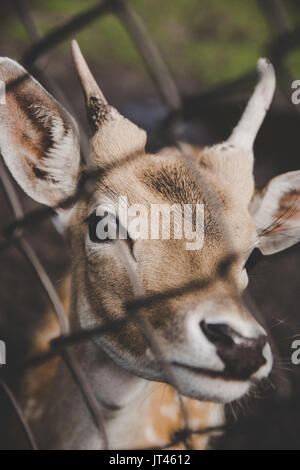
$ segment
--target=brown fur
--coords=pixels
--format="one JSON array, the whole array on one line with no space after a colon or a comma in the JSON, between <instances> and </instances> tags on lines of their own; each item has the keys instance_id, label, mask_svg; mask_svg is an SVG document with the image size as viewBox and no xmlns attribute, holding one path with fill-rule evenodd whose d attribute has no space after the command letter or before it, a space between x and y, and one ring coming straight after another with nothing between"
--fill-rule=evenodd
<instances>
[{"instance_id":1,"label":"brown fur","mask_svg":"<svg viewBox=\"0 0 300 470\"><path fill-rule=\"evenodd\" d=\"M293 190L285 194L284 194L279 203L280 205L279 209L275 215L275 218L279 220L280 222L274 230L279 231L284 227L284 221L293 219L296 220L299 218L300 212L300 190Z\"/></svg>"},{"instance_id":2,"label":"brown fur","mask_svg":"<svg viewBox=\"0 0 300 470\"><path fill-rule=\"evenodd\" d=\"M275 89L273 69L267 61L260 60L261 81L241 122L227 143L202 150L182 143L178 149L167 148L156 155L145 155L146 133L109 106L86 64L77 44L73 42L73 58L78 70L94 132L91 142L91 157L96 167L105 169L89 200L80 201L68 212L61 213L73 253L70 322L73 331L101 325L108 321L127 317L127 322L120 332L109 332L75 348L78 360L99 402L110 403L109 408L102 404L109 445L115 448L130 448L166 444L182 424L178 402L172 388L157 383L173 383L186 398L188 426L194 429L222 423L221 414L213 416L219 405L206 404L207 400L223 403L237 399L248 391L251 385L250 377L240 382L233 377L223 381L222 371L226 366L214 344L202 330L201 322L226 324L230 330L237 330L240 339L259 338L264 332L240 300L247 283L245 263L256 241L256 227L249 210L254 191L252 144ZM80 175L79 152L77 129L71 117L30 77L14 96L6 120L2 119L3 156L16 179L26 192L37 201L50 205L73 193ZM29 381L30 392L24 394L28 412L43 448L58 449L98 449L104 447L98 432L91 424L90 415L71 377L61 365L55 361L37 370L35 379ZM138 239L119 250L122 241L99 243L89 236L89 218L100 204L116 204L119 196L127 197L129 205L142 204L149 210L153 204L184 204L203 203L205 210L205 240L202 248L192 251L185 248L189 239L150 240ZM160 295L160 304L154 301L140 308L135 317L124 308L136 295ZM139 322L141 315L148 331L175 375L171 377L157 359ZM43 350L57 331L51 319L36 344L37 350ZM22 70L17 64L5 59L1 64L5 78L18 78ZM25 99L29 94L42 114L42 119L36 115L32 119L32 110ZM255 372L263 377L270 371L272 359L270 351L267 364ZM190 438L198 449L207 444L207 436ZM49 155L49 125L57 139ZM17 135L7 121L13 117L17 119L20 131ZM202 283L202 288L182 289L186 284ZM168 297L162 294L181 288L178 293ZM20 163L18 157L21 144L25 149ZM251 126L251 133L245 132L248 122ZM7 136L14 137L7 145ZM69 131L62 136L62 129Z\"/></svg>"},{"instance_id":3,"label":"brown fur","mask_svg":"<svg viewBox=\"0 0 300 470\"><path fill-rule=\"evenodd\" d=\"M39 417L41 411L40 406L41 403L47 403L52 385L59 366L60 359L57 357L27 372L20 387L22 391L21 399L27 414L31 420ZM61 334L58 322L52 307L49 305L49 309L45 316L44 324L35 334L32 344L31 350L29 354L33 357L46 352L49 350L51 341L56 338ZM68 275L64 280L58 292L60 296L64 310L68 317L70 309L70 278Z\"/></svg>"}]
</instances>

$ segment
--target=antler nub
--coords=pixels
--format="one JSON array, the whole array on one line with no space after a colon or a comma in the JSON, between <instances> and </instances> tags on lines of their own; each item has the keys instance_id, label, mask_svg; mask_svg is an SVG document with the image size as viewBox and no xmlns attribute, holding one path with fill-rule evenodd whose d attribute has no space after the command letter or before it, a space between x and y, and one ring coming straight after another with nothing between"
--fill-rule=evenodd
<instances>
[{"instance_id":1,"label":"antler nub","mask_svg":"<svg viewBox=\"0 0 300 470\"><path fill-rule=\"evenodd\" d=\"M75 66L85 95L87 100L89 100L93 97L97 98L103 102L103 103L108 104L94 77L93 76L82 53L77 41L72 39L71 47L72 51L72 55L73 61Z\"/></svg>"},{"instance_id":2,"label":"antler nub","mask_svg":"<svg viewBox=\"0 0 300 470\"><path fill-rule=\"evenodd\" d=\"M108 119L111 111L111 109L91 72L76 40L73 40L71 45L73 61L77 71L84 94L86 99L86 103L88 120L93 131L96 132L103 122Z\"/></svg>"},{"instance_id":3,"label":"antler nub","mask_svg":"<svg viewBox=\"0 0 300 470\"><path fill-rule=\"evenodd\" d=\"M247 150L251 150L258 132L262 124L273 98L276 86L276 80L274 68L269 60L261 58L258 62L257 69L259 76L259 81L252 96L249 101L244 113L240 121L234 130L228 141L229 143L234 144Z\"/></svg>"},{"instance_id":4,"label":"antler nub","mask_svg":"<svg viewBox=\"0 0 300 470\"><path fill-rule=\"evenodd\" d=\"M93 131L93 137L91 142L94 153L94 158L101 164L106 162L110 162L114 159L129 155L136 152L144 151L147 138L145 131L141 129L124 117L114 108L108 104L104 96L92 74L84 58L76 40L72 40L72 56L86 99L88 119Z\"/></svg>"}]
</instances>

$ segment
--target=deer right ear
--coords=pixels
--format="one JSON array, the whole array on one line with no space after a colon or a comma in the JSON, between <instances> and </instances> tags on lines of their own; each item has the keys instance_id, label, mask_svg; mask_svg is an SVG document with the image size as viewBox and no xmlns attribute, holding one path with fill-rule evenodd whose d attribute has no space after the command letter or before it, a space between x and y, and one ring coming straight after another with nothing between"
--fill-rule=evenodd
<instances>
[{"instance_id":1,"label":"deer right ear","mask_svg":"<svg viewBox=\"0 0 300 470\"><path fill-rule=\"evenodd\" d=\"M17 182L30 197L39 202L50 206L54 206L74 193L79 176L80 166L80 155L79 136L77 124L67 111L52 98L44 88L17 63L7 58L0 58L0 81L6 91L0 104L0 148L4 161Z\"/></svg>"},{"instance_id":2,"label":"deer right ear","mask_svg":"<svg viewBox=\"0 0 300 470\"><path fill-rule=\"evenodd\" d=\"M257 194L252 203L250 210L254 218L256 224L258 235L258 247L264 255L270 255L286 249L300 242L300 171L296 171L280 175L273 179L262 192Z\"/></svg>"}]
</instances>

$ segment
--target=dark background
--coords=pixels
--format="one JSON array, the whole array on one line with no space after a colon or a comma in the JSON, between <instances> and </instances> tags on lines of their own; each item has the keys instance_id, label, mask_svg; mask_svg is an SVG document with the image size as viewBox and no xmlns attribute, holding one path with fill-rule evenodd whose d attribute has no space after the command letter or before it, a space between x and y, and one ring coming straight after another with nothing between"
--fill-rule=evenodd
<instances>
[{"instance_id":1,"label":"dark background","mask_svg":"<svg viewBox=\"0 0 300 470\"><path fill-rule=\"evenodd\" d=\"M255 173L258 186L262 186L271 178L283 172L299 169L300 157L300 109L291 104L291 84L293 79L300 79L300 44L298 30L300 23L300 7L298 1L250 1L244 2L229 0L138 0L129 2L135 6L152 38L165 58L184 99L177 132L181 138L202 145L213 143L227 137L239 118L254 83L252 73L259 56L269 56L275 63L278 76L278 88L273 105L256 141L256 164ZM300 254L299 245L278 255L266 258L250 274L249 293L272 337L277 359L270 382L250 397L228 408L228 422L230 427L223 437L215 442L214 447L225 449L300 449L300 368L291 364L291 345L294 339L300 339L299 290ZM110 102L149 132L149 148L156 149L169 142L165 122L169 111L153 83L129 35L115 15L95 20L73 34L79 41L97 79ZM8 360L25 355L35 330L43 322L43 312L47 306L47 299L30 265L13 246L0 251L0 338L8 343ZM83 10L95 5L95 1L43 1L0 1L0 55L20 60L35 41ZM36 62L35 74L47 86L50 78L55 91L60 90L68 106L87 132L83 101L75 73L70 61L69 42L71 35ZM64 240L54 229L51 221L47 220L25 232L58 290L64 274L69 269L69 252ZM0 448L6 448L6 411L10 408L7 399L0 393ZM0 230L13 219L0 180ZM38 206L17 189L26 212ZM282 57L282 45L289 44Z\"/></svg>"}]
</instances>

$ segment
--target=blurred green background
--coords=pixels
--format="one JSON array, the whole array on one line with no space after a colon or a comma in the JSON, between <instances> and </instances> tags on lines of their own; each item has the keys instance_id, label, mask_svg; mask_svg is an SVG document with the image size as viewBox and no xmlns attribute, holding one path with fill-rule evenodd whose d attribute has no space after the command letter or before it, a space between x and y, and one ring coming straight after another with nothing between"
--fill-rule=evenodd
<instances>
[{"instance_id":1,"label":"blurred green background","mask_svg":"<svg viewBox=\"0 0 300 470\"><path fill-rule=\"evenodd\" d=\"M159 46L171 69L179 79L195 79L203 85L219 83L236 77L253 68L259 56L265 55L272 36L271 32L257 0L130 0L143 19L152 37ZM139 72L143 70L143 65L127 33L119 21L111 14L95 21L76 35L90 60L99 64L118 63ZM32 11L41 34L45 33L75 14L95 4L96 0L32 0L27 3L32 6ZM15 15L2 16L0 37L19 45L21 52L30 42L27 33ZM300 1L284 0L285 4L292 28L300 16ZM300 52L291 54L288 59L292 74L296 77L300 78ZM69 54L66 43L61 47L64 52ZM7 9L9 2L4 2Z\"/></svg>"}]
</instances>

